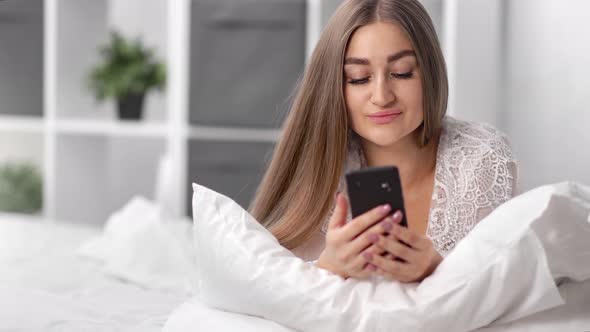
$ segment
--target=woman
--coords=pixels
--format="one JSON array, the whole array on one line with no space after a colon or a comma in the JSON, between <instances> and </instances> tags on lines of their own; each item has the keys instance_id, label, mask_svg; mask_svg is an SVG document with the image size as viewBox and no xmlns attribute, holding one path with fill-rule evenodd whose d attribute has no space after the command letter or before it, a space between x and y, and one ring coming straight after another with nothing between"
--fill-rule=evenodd
<instances>
[{"instance_id":1,"label":"woman","mask_svg":"<svg viewBox=\"0 0 590 332\"><path fill-rule=\"evenodd\" d=\"M417 0L347 0L340 6L325 28L307 67L271 162L251 207L251 214L269 228L283 246L305 259L317 259L316 265L346 278L364 278L377 275L404 282L419 281L431 274L447 253L483 218L499 205L511 198L515 191L517 167L505 135L490 126L457 120L446 115L448 87L444 60L432 22L422 5ZM350 221L344 176L346 172L363 167L393 165L399 168L409 228L398 226L402 213L380 206Z\"/></svg>"}]
</instances>

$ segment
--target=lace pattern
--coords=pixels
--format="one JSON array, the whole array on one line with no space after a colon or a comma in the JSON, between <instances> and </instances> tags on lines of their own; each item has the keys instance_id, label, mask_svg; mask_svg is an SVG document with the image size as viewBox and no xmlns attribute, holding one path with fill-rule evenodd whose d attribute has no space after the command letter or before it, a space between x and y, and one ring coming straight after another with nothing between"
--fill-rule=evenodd
<instances>
[{"instance_id":1,"label":"lace pattern","mask_svg":"<svg viewBox=\"0 0 590 332\"><path fill-rule=\"evenodd\" d=\"M497 207L514 196L516 192L518 167L505 134L487 124L458 120L446 115L443 121L443 128L438 146L434 185L432 195L426 234L433 242L435 249L444 257L481 220ZM350 145L344 172L365 167L366 163L359 143ZM343 173L338 190L346 195L346 186ZM327 230L327 219L321 230L324 235ZM350 210L347 219L351 220Z\"/></svg>"}]
</instances>

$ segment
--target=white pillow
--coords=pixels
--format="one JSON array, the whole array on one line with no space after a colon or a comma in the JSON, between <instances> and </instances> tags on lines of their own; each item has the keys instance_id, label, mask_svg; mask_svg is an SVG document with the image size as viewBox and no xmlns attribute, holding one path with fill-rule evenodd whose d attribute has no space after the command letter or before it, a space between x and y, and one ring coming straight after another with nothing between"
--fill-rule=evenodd
<instances>
[{"instance_id":1,"label":"white pillow","mask_svg":"<svg viewBox=\"0 0 590 332\"><path fill-rule=\"evenodd\" d=\"M568 181L554 186L550 186L540 189L539 195L551 196L542 214L534 223L532 227L544 246L550 268L555 279L570 279L581 281L590 279L590 188Z\"/></svg>"},{"instance_id":2,"label":"white pillow","mask_svg":"<svg viewBox=\"0 0 590 332\"><path fill-rule=\"evenodd\" d=\"M159 206L140 196L133 198L123 207L111 215L106 223L102 234L83 243L79 249L78 254L86 258L97 260L103 263L103 271L107 274L138 284L146 288L172 291L188 294L194 294L196 275L195 271L194 254L190 219L161 220Z\"/></svg>"},{"instance_id":3,"label":"white pillow","mask_svg":"<svg viewBox=\"0 0 590 332\"><path fill-rule=\"evenodd\" d=\"M468 331L488 324L493 321L505 322L562 304L548 267L542 244L529 226L543 215L559 185L544 187L506 203L479 223L472 231L445 259L434 273L420 284L403 284L377 279L367 281L345 280L296 257L288 250L279 245L276 239L234 201L203 186L193 184L194 193L193 200L194 236L199 275L198 286L199 298L203 303L216 308L263 317L298 330L311 331L378 331L396 328L403 330L439 330ZM587 217L589 201L585 199L585 212ZM567 231L571 228L558 228Z\"/></svg>"}]
</instances>

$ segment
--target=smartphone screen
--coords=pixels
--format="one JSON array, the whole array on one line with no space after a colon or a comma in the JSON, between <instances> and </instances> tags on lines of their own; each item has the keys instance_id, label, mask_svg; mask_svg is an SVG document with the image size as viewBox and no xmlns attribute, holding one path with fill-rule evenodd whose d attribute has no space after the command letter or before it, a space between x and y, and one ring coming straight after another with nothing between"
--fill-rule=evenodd
<instances>
[{"instance_id":1,"label":"smartphone screen","mask_svg":"<svg viewBox=\"0 0 590 332\"><path fill-rule=\"evenodd\" d=\"M400 209L403 213L401 225L407 227L407 223L402 191L400 178L398 168L394 166L386 166L384 167L369 167L347 173L346 178L348 195L353 218L358 216L382 204L390 204L392 213Z\"/></svg>"}]
</instances>

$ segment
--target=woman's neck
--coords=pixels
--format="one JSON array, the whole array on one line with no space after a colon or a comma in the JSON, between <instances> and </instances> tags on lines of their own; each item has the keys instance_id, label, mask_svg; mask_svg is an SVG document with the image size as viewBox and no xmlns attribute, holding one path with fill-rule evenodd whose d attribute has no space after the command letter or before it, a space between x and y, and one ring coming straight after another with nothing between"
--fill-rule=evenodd
<instances>
[{"instance_id":1,"label":"woman's neck","mask_svg":"<svg viewBox=\"0 0 590 332\"><path fill-rule=\"evenodd\" d=\"M411 188L420 183L426 177L434 171L436 164L436 155L439 135L435 135L426 146L421 148L418 144L418 140L415 134L410 134L395 144L390 146L378 146L361 138L361 143L368 166L387 166L394 165L398 167L403 188Z\"/></svg>"}]
</instances>

